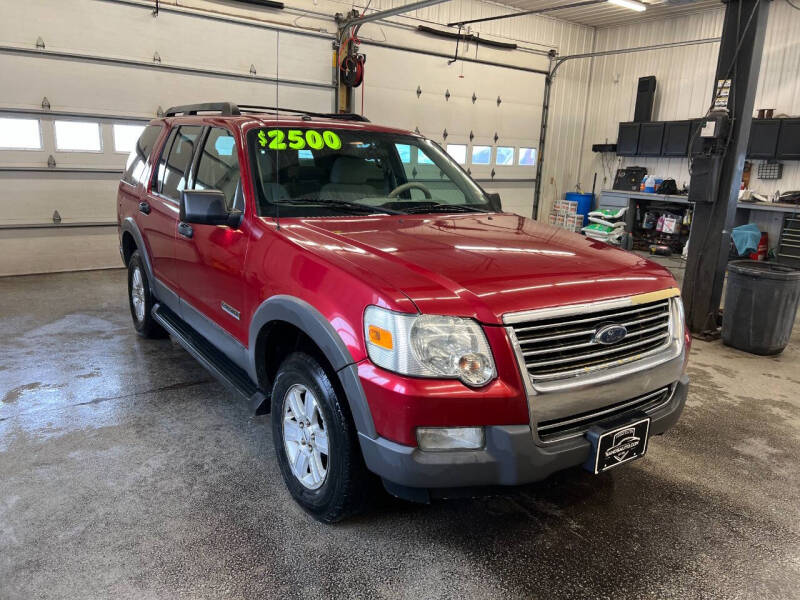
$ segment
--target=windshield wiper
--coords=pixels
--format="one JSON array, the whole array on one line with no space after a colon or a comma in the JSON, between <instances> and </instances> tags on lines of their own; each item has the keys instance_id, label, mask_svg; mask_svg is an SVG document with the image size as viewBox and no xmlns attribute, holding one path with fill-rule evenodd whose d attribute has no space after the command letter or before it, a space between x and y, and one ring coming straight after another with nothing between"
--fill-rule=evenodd
<instances>
[{"instance_id":1,"label":"windshield wiper","mask_svg":"<svg viewBox=\"0 0 800 600\"><path fill-rule=\"evenodd\" d=\"M480 208L467 205L461 205L437 203L422 203L418 206L406 207L405 212L409 214L429 213L438 212L473 212L486 213L491 211Z\"/></svg>"},{"instance_id":2,"label":"windshield wiper","mask_svg":"<svg viewBox=\"0 0 800 600\"><path fill-rule=\"evenodd\" d=\"M285 205L314 205L329 206L333 208L346 209L353 209L375 213L402 214L406 213L397 210L385 208L380 206L372 206L344 200L332 199L314 199L301 197L299 198L291 199L274 202L274 204Z\"/></svg>"}]
</instances>

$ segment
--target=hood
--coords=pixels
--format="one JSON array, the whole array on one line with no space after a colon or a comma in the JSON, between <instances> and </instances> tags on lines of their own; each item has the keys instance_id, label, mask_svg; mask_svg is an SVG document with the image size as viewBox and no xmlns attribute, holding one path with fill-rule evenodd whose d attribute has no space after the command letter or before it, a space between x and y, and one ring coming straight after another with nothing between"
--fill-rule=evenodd
<instances>
[{"instance_id":1,"label":"hood","mask_svg":"<svg viewBox=\"0 0 800 600\"><path fill-rule=\"evenodd\" d=\"M504 313L614 298L676 287L674 279L666 269L648 260L600 242L519 216L507 214L474 214L453 216L412 215L302 220L303 235L314 237L318 234L337 239L338 244L326 244L335 251L346 251L346 258L401 291L424 313L471 316L485 323L501 323Z\"/></svg>"}]
</instances>

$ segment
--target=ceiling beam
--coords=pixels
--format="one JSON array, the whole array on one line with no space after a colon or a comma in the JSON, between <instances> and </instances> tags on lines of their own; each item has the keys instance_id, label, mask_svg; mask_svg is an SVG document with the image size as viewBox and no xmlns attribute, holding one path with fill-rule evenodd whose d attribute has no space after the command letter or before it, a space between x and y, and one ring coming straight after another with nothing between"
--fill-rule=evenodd
<instances>
[{"instance_id":1,"label":"ceiling beam","mask_svg":"<svg viewBox=\"0 0 800 600\"><path fill-rule=\"evenodd\" d=\"M344 21L340 27L342 30L352 25L360 25L365 23L379 20L406 13L449 1L451 0L421 0L419 1L385 10L376 12L366 15L351 17Z\"/></svg>"},{"instance_id":2,"label":"ceiling beam","mask_svg":"<svg viewBox=\"0 0 800 600\"><path fill-rule=\"evenodd\" d=\"M503 15L453 22L446 24L449 26L461 26L469 24L484 22L517 17L535 14L539 14L567 9L583 7L607 2L607 0L581 0L583 1L568 4L524 11L510 13Z\"/></svg>"}]
</instances>

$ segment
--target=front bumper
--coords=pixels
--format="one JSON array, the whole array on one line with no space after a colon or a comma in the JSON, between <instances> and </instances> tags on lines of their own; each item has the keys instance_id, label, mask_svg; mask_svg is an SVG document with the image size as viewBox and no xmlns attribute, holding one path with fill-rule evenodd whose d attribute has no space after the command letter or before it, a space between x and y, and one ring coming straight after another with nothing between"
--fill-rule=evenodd
<instances>
[{"instance_id":1,"label":"front bumper","mask_svg":"<svg viewBox=\"0 0 800 600\"><path fill-rule=\"evenodd\" d=\"M545 444L537 443L528 424L485 427L486 444L483 450L467 451L424 452L415 447L405 446L379 437L375 440L361 434L360 443L367 467L386 481L409 488L455 488L499 485L512 486L539 481L558 471L580 465L586 461L590 452L590 443L585 437L579 436ZM652 418L650 429L652 435L662 434L676 423L686 402L689 377L683 375L676 384L670 401L646 413Z\"/></svg>"}]
</instances>

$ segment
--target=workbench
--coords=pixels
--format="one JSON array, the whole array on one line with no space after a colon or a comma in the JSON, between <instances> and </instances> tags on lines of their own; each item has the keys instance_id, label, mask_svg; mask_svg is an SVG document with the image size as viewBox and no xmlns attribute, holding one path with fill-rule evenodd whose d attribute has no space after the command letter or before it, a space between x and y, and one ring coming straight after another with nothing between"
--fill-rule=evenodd
<instances>
[{"instance_id":1,"label":"workbench","mask_svg":"<svg viewBox=\"0 0 800 600\"><path fill-rule=\"evenodd\" d=\"M800 205L757 202L738 202L734 226L750 223L755 223L760 230L768 234L770 248L777 246L782 234L785 216L791 216L800 215ZM598 208L628 207L625 217L627 230L634 231L636 215L636 206L638 201L645 200L651 203L669 204L687 206L693 205L685 195L672 195L633 191L611 190L603 190L597 203Z\"/></svg>"}]
</instances>

